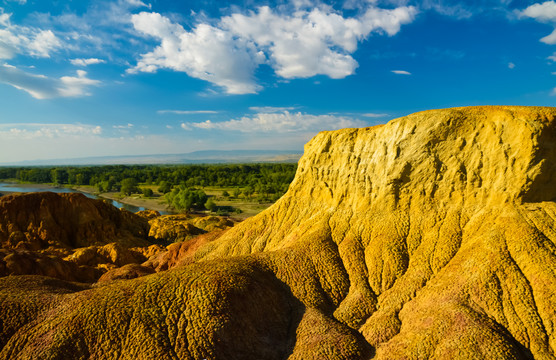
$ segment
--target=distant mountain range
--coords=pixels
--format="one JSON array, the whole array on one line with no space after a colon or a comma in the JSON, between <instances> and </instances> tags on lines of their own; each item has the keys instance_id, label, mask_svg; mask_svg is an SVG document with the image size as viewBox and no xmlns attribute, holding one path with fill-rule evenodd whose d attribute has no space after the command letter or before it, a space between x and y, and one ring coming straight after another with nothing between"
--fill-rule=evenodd
<instances>
[{"instance_id":1,"label":"distant mountain range","mask_svg":"<svg viewBox=\"0 0 556 360\"><path fill-rule=\"evenodd\" d=\"M215 163L245 163L268 162L297 162L302 155L302 151L254 150L233 150L229 151L215 150L208 150L179 154L132 155L118 156L86 157L81 158L34 160L10 163L0 163L0 166L36 166L59 165L101 165L124 164L186 164Z\"/></svg>"}]
</instances>

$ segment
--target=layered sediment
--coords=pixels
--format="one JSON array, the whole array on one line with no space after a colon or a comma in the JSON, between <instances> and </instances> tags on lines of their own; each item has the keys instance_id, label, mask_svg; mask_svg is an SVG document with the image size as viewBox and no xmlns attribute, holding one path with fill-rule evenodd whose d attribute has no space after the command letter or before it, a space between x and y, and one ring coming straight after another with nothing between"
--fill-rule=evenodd
<instances>
[{"instance_id":1,"label":"layered sediment","mask_svg":"<svg viewBox=\"0 0 556 360\"><path fill-rule=\"evenodd\" d=\"M265 212L213 237L206 233L177 246L164 256L180 266L131 280L116 280L84 290L64 282L45 283L44 277L28 277L29 288L23 291L20 277L0 278L0 314L5 324L0 330L0 358L68 358L255 359L485 359L555 359L556 341L556 202L556 108L508 107L457 108L416 113L376 127L320 133L307 144L295 178L287 194ZM153 256L151 268L160 265Z\"/></svg>"}]
</instances>

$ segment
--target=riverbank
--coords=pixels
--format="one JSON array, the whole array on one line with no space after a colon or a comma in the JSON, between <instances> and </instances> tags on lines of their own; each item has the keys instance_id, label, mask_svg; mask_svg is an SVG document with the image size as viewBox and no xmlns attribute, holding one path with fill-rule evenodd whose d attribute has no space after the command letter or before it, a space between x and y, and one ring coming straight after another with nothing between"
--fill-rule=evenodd
<instances>
[{"instance_id":1,"label":"riverbank","mask_svg":"<svg viewBox=\"0 0 556 360\"><path fill-rule=\"evenodd\" d=\"M145 199L139 198L139 195L128 197L123 196L119 193L105 193L99 194L95 187L91 186L56 186L52 184L46 184L24 183L2 181L0 184L0 193L6 195L14 193L37 192L50 191L58 193L77 192L82 193L89 197L105 199L112 201L114 206L119 207L124 207L128 210L134 212L144 209L155 210L166 214L174 212L168 209L167 205L162 203L162 197Z\"/></svg>"},{"instance_id":2,"label":"riverbank","mask_svg":"<svg viewBox=\"0 0 556 360\"><path fill-rule=\"evenodd\" d=\"M76 185L56 186L52 184L44 184L22 183L7 181L0 181L0 193L6 194L22 192L51 191L59 193L70 192L77 192L82 193L91 198L99 198L112 201L113 205L119 208L123 207L132 212L136 212L143 209L159 211L162 214L176 214L175 210L170 209L164 201L164 197L155 188L155 186L149 186L153 191L155 196L146 198L141 194L134 194L130 196L124 196L119 192L99 193L96 186L82 185ZM271 203L260 203L253 199L247 198L235 198L227 196L222 196L222 191L232 192L234 188L212 188L208 187L203 189L209 197L211 197L219 207L225 208L240 209L239 213L231 211L231 217L239 221L256 215L273 204ZM209 212L201 212L204 214Z\"/></svg>"},{"instance_id":3,"label":"riverbank","mask_svg":"<svg viewBox=\"0 0 556 360\"><path fill-rule=\"evenodd\" d=\"M18 189L39 189L43 191L48 191L52 189L58 189L56 190L65 189L62 187L46 184L25 183L21 183L10 181L4 181L0 181L8 186L3 187L2 193L16 193L22 191ZM12 185L15 190L9 190Z\"/></svg>"},{"instance_id":4,"label":"riverbank","mask_svg":"<svg viewBox=\"0 0 556 360\"><path fill-rule=\"evenodd\" d=\"M155 210L161 212L170 213L174 212L168 208L167 204L163 203L163 199L161 197L145 198L140 197L136 196L123 196L118 192L98 193L95 187L91 186L73 186L72 189L80 192L89 194L114 201L133 206L140 207L150 210Z\"/></svg>"}]
</instances>

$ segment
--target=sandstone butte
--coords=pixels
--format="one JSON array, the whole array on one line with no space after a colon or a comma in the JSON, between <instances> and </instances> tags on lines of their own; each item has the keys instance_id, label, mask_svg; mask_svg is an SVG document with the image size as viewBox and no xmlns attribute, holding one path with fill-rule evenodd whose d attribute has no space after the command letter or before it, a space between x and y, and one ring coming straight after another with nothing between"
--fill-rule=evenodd
<instances>
[{"instance_id":1,"label":"sandstone butte","mask_svg":"<svg viewBox=\"0 0 556 360\"><path fill-rule=\"evenodd\" d=\"M508 107L459 108L427 111L396 119L383 126L320 133L308 143L289 191L271 208L212 238L188 240L195 250L187 252L185 265L134 279L88 284L73 283L41 276L11 276L0 278L0 359L524 359L556 359L556 108Z\"/></svg>"}]
</instances>

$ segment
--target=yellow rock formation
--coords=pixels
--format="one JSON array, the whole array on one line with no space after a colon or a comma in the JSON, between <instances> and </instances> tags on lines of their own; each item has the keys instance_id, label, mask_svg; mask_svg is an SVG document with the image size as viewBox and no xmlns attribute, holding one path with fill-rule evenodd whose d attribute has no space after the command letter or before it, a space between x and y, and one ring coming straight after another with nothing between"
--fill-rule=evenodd
<instances>
[{"instance_id":1,"label":"yellow rock formation","mask_svg":"<svg viewBox=\"0 0 556 360\"><path fill-rule=\"evenodd\" d=\"M556 108L520 107L473 107L426 111L397 119L383 126L321 133L307 144L295 178L287 194L268 210L226 231L215 240L200 242L187 265L137 279L114 281L84 291L62 282L45 283L41 277L28 277L28 290L17 277L0 278L0 315L7 325L0 329L0 359L57 358L264 359L556 359ZM19 305L24 290L27 298Z\"/></svg>"}]
</instances>

